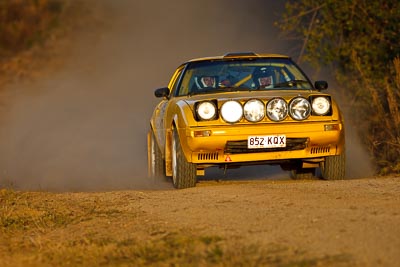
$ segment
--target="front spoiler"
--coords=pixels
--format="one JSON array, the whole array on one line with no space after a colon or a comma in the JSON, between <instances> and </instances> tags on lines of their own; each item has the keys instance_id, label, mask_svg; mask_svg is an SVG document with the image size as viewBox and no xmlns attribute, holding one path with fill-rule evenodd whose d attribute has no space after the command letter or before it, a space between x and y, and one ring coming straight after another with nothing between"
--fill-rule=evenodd
<instances>
[{"instance_id":1,"label":"front spoiler","mask_svg":"<svg viewBox=\"0 0 400 267\"><path fill-rule=\"evenodd\" d=\"M322 122L302 123L286 125L271 125L264 127L253 126L245 127L238 127L230 126L209 128L199 127L194 127L183 129L182 133L187 137L180 140L186 156L189 162L200 164L241 163L263 161L270 161L292 159L310 159L338 155L344 153L344 131L342 123L335 121L329 121L327 122ZM233 153L227 147L227 142L231 141L236 142L246 142L248 135L269 135L271 134L284 134L289 139L302 139L306 141L304 146L293 150L267 151L257 150L257 149L245 151L245 153L240 153L240 151ZM211 136L199 136L195 134L201 131L211 131Z\"/></svg>"}]
</instances>

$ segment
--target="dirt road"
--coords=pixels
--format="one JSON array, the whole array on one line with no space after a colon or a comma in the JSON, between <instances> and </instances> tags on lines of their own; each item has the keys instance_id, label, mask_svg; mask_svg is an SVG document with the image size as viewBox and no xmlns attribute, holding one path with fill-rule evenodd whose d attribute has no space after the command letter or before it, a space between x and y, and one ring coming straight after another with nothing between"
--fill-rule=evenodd
<instances>
[{"instance_id":1,"label":"dirt road","mask_svg":"<svg viewBox=\"0 0 400 267\"><path fill-rule=\"evenodd\" d=\"M389 177L335 181L299 181L281 180L233 181L201 181L196 188L181 190L167 189L163 190L121 191L94 193L70 193L16 192L3 189L0 194L1 217L0 266L37 266L41 265L60 266L136 265L177 266L391 266L398 266L400 259L400 177Z\"/></svg>"}]
</instances>

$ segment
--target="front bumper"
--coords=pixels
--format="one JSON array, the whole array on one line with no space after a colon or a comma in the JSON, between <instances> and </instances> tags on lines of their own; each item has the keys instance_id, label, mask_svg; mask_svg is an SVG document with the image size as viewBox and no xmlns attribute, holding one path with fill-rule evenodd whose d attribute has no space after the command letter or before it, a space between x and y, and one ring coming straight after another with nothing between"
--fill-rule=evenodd
<instances>
[{"instance_id":1,"label":"front bumper","mask_svg":"<svg viewBox=\"0 0 400 267\"><path fill-rule=\"evenodd\" d=\"M214 127L191 127L183 129L182 133L187 138L181 138L182 146L187 159L193 163L200 164L243 163L250 162L295 159L309 159L342 154L344 147L344 132L343 123L336 121L325 121L323 122L303 122L248 125L234 125ZM274 134L285 135L287 139L287 145L285 148L263 149L247 149L247 138L251 135L276 135Z\"/></svg>"}]
</instances>

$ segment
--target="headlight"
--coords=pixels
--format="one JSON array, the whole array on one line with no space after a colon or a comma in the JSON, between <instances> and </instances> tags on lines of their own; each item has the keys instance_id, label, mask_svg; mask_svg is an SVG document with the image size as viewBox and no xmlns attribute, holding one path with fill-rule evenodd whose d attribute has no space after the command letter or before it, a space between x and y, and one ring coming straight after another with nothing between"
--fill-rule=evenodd
<instances>
[{"instance_id":1,"label":"headlight","mask_svg":"<svg viewBox=\"0 0 400 267\"><path fill-rule=\"evenodd\" d=\"M215 118L217 109L216 108L215 104L212 102L207 101L198 104L196 110L197 113L199 118L203 120L209 120Z\"/></svg>"},{"instance_id":2,"label":"headlight","mask_svg":"<svg viewBox=\"0 0 400 267\"><path fill-rule=\"evenodd\" d=\"M268 118L274 121L281 121L285 119L287 117L288 113L288 106L285 100L280 98L276 98L271 100L270 100L267 105L267 114Z\"/></svg>"},{"instance_id":3,"label":"headlight","mask_svg":"<svg viewBox=\"0 0 400 267\"><path fill-rule=\"evenodd\" d=\"M261 121L264 117L265 112L265 108L264 103L260 100L254 99L246 102L243 109L244 109L244 115L247 120L251 122L256 122Z\"/></svg>"},{"instance_id":4,"label":"headlight","mask_svg":"<svg viewBox=\"0 0 400 267\"><path fill-rule=\"evenodd\" d=\"M243 114L243 109L240 103L236 101L226 101L221 107L221 115L223 119L227 122L232 123L237 122L242 118Z\"/></svg>"},{"instance_id":5,"label":"headlight","mask_svg":"<svg viewBox=\"0 0 400 267\"><path fill-rule=\"evenodd\" d=\"M320 115L324 115L328 113L330 109L330 102L328 98L326 97L317 97L312 100L312 107L315 114Z\"/></svg>"},{"instance_id":6,"label":"headlight","mask_svg":"<svg viewBox=\"0 0 400 267\"><path fill-rule=\"evenodd\" d=\"M311 112L311 106L308 100L302 97L298 97L293 99L292 100L289 104L289 113L292 118L296 120L303 120L309 117L309 116Z\"/></svg>"}]
</instances>

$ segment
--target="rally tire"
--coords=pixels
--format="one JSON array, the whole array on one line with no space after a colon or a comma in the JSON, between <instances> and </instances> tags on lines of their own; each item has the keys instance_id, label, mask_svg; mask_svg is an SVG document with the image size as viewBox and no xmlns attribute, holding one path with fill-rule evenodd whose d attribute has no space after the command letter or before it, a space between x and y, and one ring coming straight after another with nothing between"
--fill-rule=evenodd
<instances>
[{"instance_id":1,"label":"rally tire","mask_svg":"<svg viewBox=\"0 0 400 267\"><path fill-rule=\"evenodd\" d=\"M182 189L186 188L195 187L197 182L196 169L196 164L191 163L187 161L183 152L179 137L179 136L176 130L173 130L172 147L172 178L174 187L178 189Z\"/></svg>"},{"instance_id":2,"label":"rally tire","mask_svg":"<svg viewBox=\"0 0 400 267\"><path fill-rule=\"evenodd\" d=\"M343 180L345 177L345 153L340 154L342 155L333 156L329 156L325 158L325 161L320 163L321 175L323 179L328 180Z\"/></svg>"}]
</instances>

